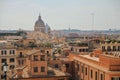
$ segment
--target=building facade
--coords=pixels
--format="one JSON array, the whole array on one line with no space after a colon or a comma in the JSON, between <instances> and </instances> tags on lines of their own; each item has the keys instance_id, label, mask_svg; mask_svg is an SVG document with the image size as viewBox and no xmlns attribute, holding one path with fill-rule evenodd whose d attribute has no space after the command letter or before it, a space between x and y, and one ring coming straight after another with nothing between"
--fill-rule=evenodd
<instances>
[{"instance_id":1,"label":"building facade","mask_svg":"<svg viewBox=\"0 0 120 80\"><path fill-rule=\"evenodd\" d=\"M7 62L8 66L8 74L13 71L13 73L16 66L17 61L16 60L16 49L14 48L1 48L0 51L0 80L4 79L3 78L3 73L4 75L3 68L3 63Z\"/></svg>"},{"instance_id":2,"label":"building facade","mask_svg":"<svg viewBox=\"0 0 120 80\"><path fill-rule=\"evenodd\" d=\"M14 78L16 80L68 80L70 78L70 74L69 74L58 69L55 69L55 68L48 65L48 54L52 52L51 51L50 49L40 48L42 49L33 49L32 51L28 51L25 55L21 54L20 53L18 60L17 58L18 64L16 65L18 65L16 69L16 74L14 75L12 75L11 79ZM18 63L21 62L22 62L22 65ZM18 52L22 53L21 51Z\"/></svg>"},{"instance_id":3,"label":"building facade","mask_svg":"<svg viewBox=\"0 0 120 80\"><path fill-rule=\"evenodd\" d=\"M102 54L98 57L100 58L93 56L95 55L76 55L72 54L72 57L75 63L75 72L74 74L76 75L72 75L75 77L75 80L120 80L120 58L112 55Z\"/></svg>"},{"instance_id":4,"label":"building facade","mask_svg":"<svg viewBox=\"0 0 120 80\"><path fill-rule=\"evenodd\" d=\"M120 42L115 41L115 42L110 41L112 42L108 41L107 42L105 41L100 43L102 44L100 46L102 50L102 51L106 52L105 51L110 52L114 52L117 51L115 52L120 51Z\"/></svg>"},{"instance_id":5,"label":"building facade","mask_svg":"<svg viewBox=\"0 0 120 80\"><path fill-rule=\"evenodd\" d=\"M76 42L72 43L69 43L69 44L71 51L77 53L88 52L89 50L88 42Z\"/></svg>"}]
</instances>

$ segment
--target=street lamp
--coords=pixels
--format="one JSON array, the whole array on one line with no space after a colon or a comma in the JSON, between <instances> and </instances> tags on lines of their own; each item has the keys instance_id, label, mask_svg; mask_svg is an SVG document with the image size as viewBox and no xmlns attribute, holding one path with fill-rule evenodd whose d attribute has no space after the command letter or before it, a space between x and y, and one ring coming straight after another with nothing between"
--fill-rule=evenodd
<instances>
[{"instance_id":1,"label":"street lamp","mask_svg":"<svg viewBox=\"0 0 120 80\"><path fill-rule=\"evenodd\" d=\"M3 65L4 77L5 80L7 80L7 76L6 73L8 69L8 65L6 61Z\"/></svg>"}]
</instances>

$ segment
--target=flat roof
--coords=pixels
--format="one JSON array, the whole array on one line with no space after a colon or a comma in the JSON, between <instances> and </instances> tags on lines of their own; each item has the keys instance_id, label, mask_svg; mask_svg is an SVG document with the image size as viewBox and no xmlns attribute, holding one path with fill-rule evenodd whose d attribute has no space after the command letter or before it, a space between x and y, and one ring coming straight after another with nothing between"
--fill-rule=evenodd
<instances>
[{"instance_id":1,"label":"flat roof","mask_svg":"<svg viewBox=\"0 0 120 80\"><path fill-rule=\"evenodd\" d=\"M78 55L92 60L97 61L99 62L99 58L97 57L93 57L95 56L91 57L90 55Z\"/></svg>"},{"instance_id":2,"label":"flat roof","mask_svg":"<svg viewBox=\"0 0 120 80\"><path fill-rule=\"evenodd\" d=\"M68 77L72 76L68 73L63 72L57 69L53 68L49 66L48 67L48 74L46 75L35 75L37 76L33 75L34 76L29 75L28 71L28 67L23 67L25 68L21 67L22 68L18 67L21 69L23 68L23 73L22 78L33 78L37 77L41 78L46 77L44 78L49 77ZM16 78L20 78L16 75L13 75L15 79Z\"/></svg>"},{"instance_id":3,"label":"flat roof","mask_svg":"<svg viewBox=\"0 0 120 80\"><path fill-rule=\"evenodd\" d=\"M92 63L84 61L85 60L82 60L78 57L74 57L74 61L75 60L82 62L82 63L90 66L97 69L108 73L115 74L120 74L120 71L111 71L104 67L97 64Z\"/></svg>"},{"instance_id":4,"label":"flat roof","mask_svg":"<svg viewBox=\"0 0 120 80\"><path fill-rule=\"evenodd\" d=\"M53 71L54 72L54 76L70 76L70 74L66 73L54 68L48 66L48 71ZM49 75L48 74L48 76L49 76Z\"/></svg>"},{"instance_id":5,"label":"flat roof","mask_svg":"<svg viewBox=\"0 0 120 80\"><path fill-rule=\"evenodd\" d=\"M60 59L59 57L59 60L68 61L69 61L71 60L67 57L63 58L62 56Z\"/></svg>"},{"instance_id":6,"label":"flat roof","mask_svg":"<svg viewBox=\"0 0 120 80\"><path fill-rule=\"evenodd\" d=\"M40 52L40 50L33 49L31 50L26 53L27 55L31 55L35 53Z\"/></svg>"}]
</instances>

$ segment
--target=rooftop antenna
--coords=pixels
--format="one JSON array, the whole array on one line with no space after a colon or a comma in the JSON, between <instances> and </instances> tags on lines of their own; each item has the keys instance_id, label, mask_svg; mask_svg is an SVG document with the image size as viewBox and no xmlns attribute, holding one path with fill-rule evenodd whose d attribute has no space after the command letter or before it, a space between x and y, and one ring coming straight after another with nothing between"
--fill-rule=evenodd
<instances>
[{"instance_id":1,"label":"rooftop antenna","mask_svg":"<svg viewBox=\"0 0 120 80\"><path fill-rule=\"evenodd\" d=\"M94 30L94 18L95 14L93 13L91 13L92 18L92 22L91 27L92 25L92 30Z\"/></svg>"}]
</instances>

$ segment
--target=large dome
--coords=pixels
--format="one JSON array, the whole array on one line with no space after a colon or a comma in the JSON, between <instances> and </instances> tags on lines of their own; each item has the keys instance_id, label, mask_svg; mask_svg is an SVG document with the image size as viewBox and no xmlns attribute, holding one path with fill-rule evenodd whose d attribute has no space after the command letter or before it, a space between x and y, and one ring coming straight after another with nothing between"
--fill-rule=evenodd
<instances>
[{"instance_id":1,"label":"large dome","mask_svg":"<svg viewBox=\"0 0 120 80\"><path fill-rule=\"evenodd\" d=\"M35 27L45 27L43 20L42 21L41 16L39 16L37 21L35 23Z\"/></svg>"},{"instance_id":2,"label":"large dome","mask_svg":"<svg viewBox=\"0 0 120 80\"><path fill-rule=\"evenodd\" d=\"M45 33L45 25L42 19L41 20L41 16L39 14L38 20L35 22L34 31L38 31L44 33Z\"/></svg>"}]
</instances>

